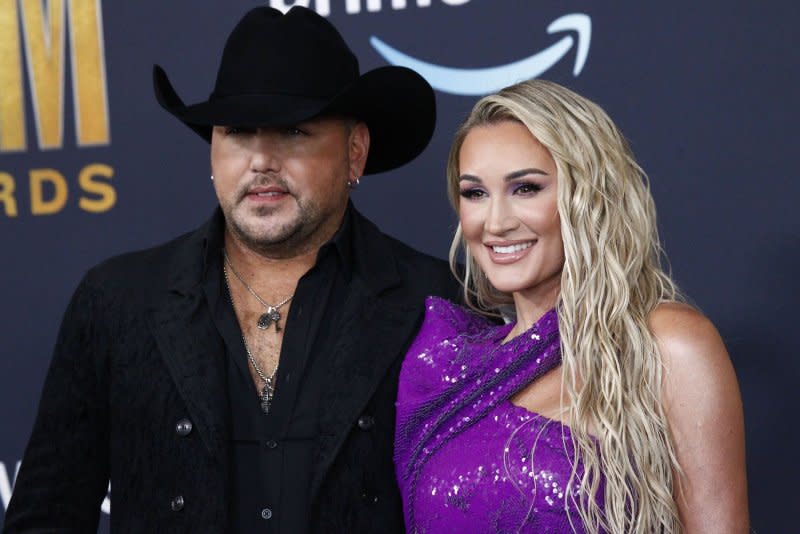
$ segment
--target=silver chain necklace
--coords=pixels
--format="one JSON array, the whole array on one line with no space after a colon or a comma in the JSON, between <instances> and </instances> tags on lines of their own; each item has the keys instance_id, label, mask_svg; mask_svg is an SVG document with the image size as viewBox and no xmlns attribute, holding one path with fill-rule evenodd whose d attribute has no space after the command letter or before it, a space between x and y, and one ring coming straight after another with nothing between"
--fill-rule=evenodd
<instances>
[{"instance_id":1,"label":"silver chain necklace","mask_svg":"<svg viewBox=\"0 0 800 534\"><path fill-rule=\"evenodd\" d=\"M259 396L261 409L265 414L269 414L275 391L275 380L279 364L277 364L270 375L268 376L259 368L248 345L243 331L242 334L242 339L244 347L250 363L253 367L259 377L264 383ZM224 279L235 314L236 309L228 278L227 269L223 265L223 269ZM225 258L228 265L235 274L227 259L227 254ZM276 331L280 331L278 330L276 322ZM241 282L247 287L243 281Z\"/></svg>"},{"instance_id":2,"label":"silver chain necklace","mask_svg":"<svg viewBox=\"0 0 800 534\"><path fill-rule=\"evenodd\" d=\"M257 324L258 328L264 330L269 328L270 324L275 323L276 332L280 332L281 328L279 322L282 317L278 309L286 304L293 298L293 294L288 297L276 305L271 305L265 301L250 287L233 267L227 255L227 251L223 251L225 263L231 271L243 285L267 310L259 317ZM226 280L227 282L227 273Z\"/></svg>"}]
</instances>

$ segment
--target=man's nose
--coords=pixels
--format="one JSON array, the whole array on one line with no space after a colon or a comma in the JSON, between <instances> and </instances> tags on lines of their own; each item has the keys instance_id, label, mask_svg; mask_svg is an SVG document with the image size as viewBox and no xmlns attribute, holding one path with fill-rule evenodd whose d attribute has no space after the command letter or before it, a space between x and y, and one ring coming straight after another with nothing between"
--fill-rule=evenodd
<instances>
[{"instance_id":1,"label":"man's nose","mask_svg":"<svg viewBox=\"0 0 800 534\"><path fill-rule=\"evenodd\" d=\"M274 134L266 130L259 129L253 137L252 142L251 171L260 173L280 171L281 166L281 162L279 145L275 138Z\"/></svg>"},{"instance_id":2,"label":"man's nose","mask_svg":"<svg viewBox=\"0 0 800 534\"><path fill-rule=\"evenodd\" d=\"M502 235L514 229L518 226L519 222L507 200L503 198L496 197L490 198L485 225L486 231L494 235Z\"/></svg>"}]
</instances>

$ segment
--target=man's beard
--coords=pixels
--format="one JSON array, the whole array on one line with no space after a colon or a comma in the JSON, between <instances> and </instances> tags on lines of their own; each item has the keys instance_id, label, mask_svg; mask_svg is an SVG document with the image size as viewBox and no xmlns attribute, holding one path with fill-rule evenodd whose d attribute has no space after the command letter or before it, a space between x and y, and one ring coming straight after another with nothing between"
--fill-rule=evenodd
<instances>
[{"instance_id":1,"label":"man's beard","mask_svg":"<svg viewBox=\"0 0 800 534\"><path fill-rule=\"evenodd\" d=\"M226 220L230 231L246 246L252 250L264 256L274 258L291 258L307 251L309 235L323 223L319 208L314 205L302 205L298 201L296 215L288 220L277 221L265 231L262 224L258 222L248 225L247 219L260 216L269 217L270 212L276 211L272 208L265 207L247 211L247 217L239 217L234 213L226 214Z\"/></svg>"}]
</instances>

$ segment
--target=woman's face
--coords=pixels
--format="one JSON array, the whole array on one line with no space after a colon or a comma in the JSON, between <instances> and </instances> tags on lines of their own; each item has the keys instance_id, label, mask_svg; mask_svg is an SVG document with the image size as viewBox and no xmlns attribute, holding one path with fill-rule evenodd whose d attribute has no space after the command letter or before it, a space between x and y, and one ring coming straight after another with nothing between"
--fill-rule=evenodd
<instances>
[{"instance_id":1,"label":"woman's face","mask_svg":"<svg viewBox=\"0 0 800 534\"><path fill-rule=\"evenodd\" d=\"M560 286L560 275L564 262L564 250L557 207L557 169L553 158L524 125L511 120L475 127L466 136L459 154L459 216L463 235L471 253L494 287L503 292L535 301L553 300Z\"/></svg>"}]
</instances>

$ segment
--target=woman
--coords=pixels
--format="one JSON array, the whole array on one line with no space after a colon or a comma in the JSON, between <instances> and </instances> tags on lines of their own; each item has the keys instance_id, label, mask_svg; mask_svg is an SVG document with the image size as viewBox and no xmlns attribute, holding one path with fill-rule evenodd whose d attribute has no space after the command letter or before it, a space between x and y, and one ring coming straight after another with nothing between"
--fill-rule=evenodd
<instances>
[{"instance_id":1,"label":"woman","mask_svg":"<svg viewBox=\"0 0 800 534\"><path fill-rule=\"evenodd\" d=\"M536 80L517 84L479 101L457 134L448 163L449 193L460 220L451 252L451 264L462 246L465 254L464 292L473 313L440 299L429 299L425 322L403 365L397 404L396 464L409 532L638 532L748 532L742 407L735 375L725 348L714 326L699 312L680 302L676 286L662 268L654 205L644 175L619 131L599 106L554 83ZM514 310L516 320L501 327L483 316Z\"/></svg>"}]
</instances>

